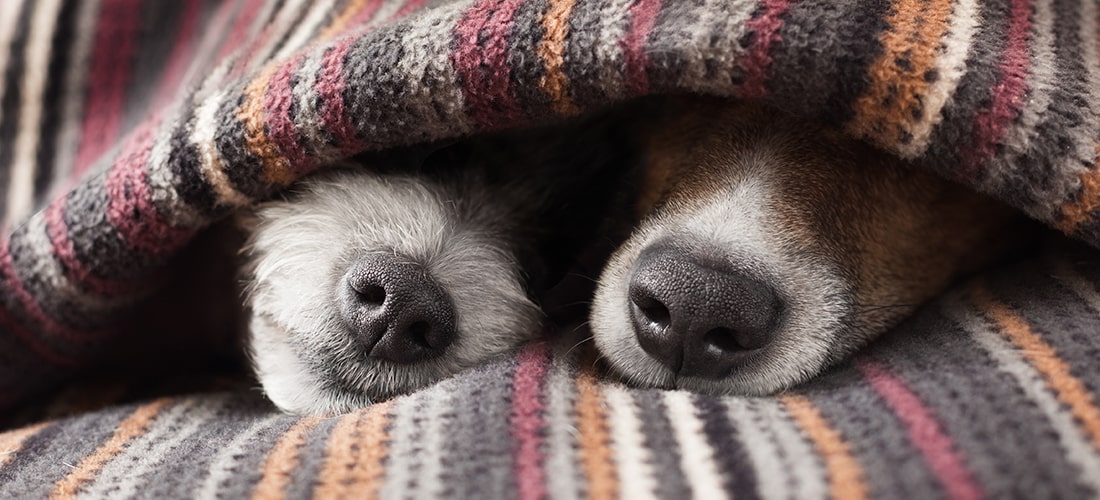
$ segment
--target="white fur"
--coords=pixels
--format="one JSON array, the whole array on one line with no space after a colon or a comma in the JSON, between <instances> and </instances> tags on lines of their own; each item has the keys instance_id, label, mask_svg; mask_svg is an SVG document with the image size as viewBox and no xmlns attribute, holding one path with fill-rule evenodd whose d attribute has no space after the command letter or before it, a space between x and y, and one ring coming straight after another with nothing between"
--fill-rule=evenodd
<instances>
[{"instance_id":1,"label":"white fur","mask_svg":"<svg viewBox=\"0 0 1100 500\"><path fill-rule=\"evenodd\" d=\"M507 212L491 203L491 194L475 186L433 184L416 177L383 176L361 170L333 172L306 180L293 200L270 203L257 211L258 220L246 252L251 256L249 298L252 313L251 350L255 368L267 394L282 410L302 414L321 414L347 411L368 403L371 398L384 397L422 387L517 346L537 333L538 310L525 293L516 263L505 238ZM341 319L335 295L340 278L359 255L386 251L423 267L451 297L456 313L457 337L440 357L408 366L368 358Z\"/></svg>"},{"instance_id":2,"label":"white fur","mask_svg":"<svg viewBox=\"0 0 1100 500\"><path fill-rule=\"evenodd\" d=\"M837 271L826 259L793 250L798 243L789 239L771 209L778 201L768 175L772 154L765 145L761 150L748 152L739 158L744 164L728 189L706 199L665 206L655 215L643 221L628 240L612 257L602 274L593 303L591 323L597 348L615 370L631 382L652 387L679 388L711 393L759 395L772 393L802 381L819 372L831 359L832 340L849 308L842 299L847 287ZM630 304L628 294L631 272L639 256L649 245L666 238L696 242L710 246L728 259L731 266L765 278L786 301L787 315L774 341L761 356L722 379L679 377L644 351L636 338L629 313Z\"/></svg>"}]
</instances>

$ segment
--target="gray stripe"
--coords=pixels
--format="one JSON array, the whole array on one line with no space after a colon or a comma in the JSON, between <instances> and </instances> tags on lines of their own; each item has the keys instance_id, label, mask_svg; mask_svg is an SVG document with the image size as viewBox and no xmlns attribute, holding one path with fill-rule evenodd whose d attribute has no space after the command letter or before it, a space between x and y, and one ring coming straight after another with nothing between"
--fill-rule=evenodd
<instances>
[{"instance_id":1,"label":"gray stripe","mask_svg":"<svg viewBox=\"0 0 1100 500\"><path fill-rule=\"evenodd\" d=\"M458 498L513 498L516 494L509 417L514 361L494 363L465 374L457 394L453 410L457 417L449 422L444 431L448 437L445 445L451 466L440 475L440 482L445 485L443 495ZM390 462L386 468L402 467L403 464Z\"/></svg>"},{"instance_id":2,"label":"gray stripe","mask_svg":"<svg viewBox=\"0 0 1100 500\"><path fill-rule=\"evenodd\" d=\"M77 464L112 437L118 424L129 416L136 409L137 405L125 405L68 419L64 419L27 440L22 450L6 467L0 468L0 498L46 498L56 483L68 475Z\"/></svg>"},{"instance_id":3,"label":"gray stripe","mask_svg":"<svg viewBox=\"0 0 1100 500\"><path fill-rule=\"evenodd\" d=\"M196 477L196 489L193 493L197 499L216 499L222 494L220 490L235 480L242 471L242 460L260 455L259 450L255 449L255 444L266 435L278 433L273 430L280 427L285 428L289 427L290 416L278 414L268 414L262 418L247 420L246 426L237 431L236 435L216 444L218 449L212 451L208 464L204 471L205 477L200 481Z\"/></svg>"},{"instance_id":4,"label":"gray stripe","mask_svg":"<svg viewBox=\"0 0 1100 500\"><path fill-rule=\"evenodd\" d=\"M577 444L577 435L573 410L576 398L573 372L575 365L575 359L567 355L567 349L573 343L564 341L556 345L544 388L546 395L546 444L547 450L545 464L547 487L553 497L563 500L575 499L580 497L579 487L582 482L576 456Z\"/></svg>"},{"instance_id":5,"label":"gray stripe","mask_svg":"<svg viewBox=\"0 0 1100 500\"><path fill-rule=\"evenodd\" d=\"M660 391L647 390L637 393L635 398L639 415L643 422L643 430L647 447L658 452L654 453L654 469L664 471L662 480L658 482L657 497L662 498L685 498L690 495L691 490L685 481L685 477L681 470L681 453L668 418L668 413Z\"/></svg>"}]
</instances>

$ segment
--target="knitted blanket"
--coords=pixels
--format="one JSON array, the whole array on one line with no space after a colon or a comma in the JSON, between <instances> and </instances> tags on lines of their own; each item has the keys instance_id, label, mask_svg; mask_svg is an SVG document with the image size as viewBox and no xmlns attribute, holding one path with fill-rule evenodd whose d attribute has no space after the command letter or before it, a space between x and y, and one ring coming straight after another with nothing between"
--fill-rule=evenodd
<instances>
[{"instance_id":1,"label":"knitted blanket","mask_svg":"<svg viewBox=\"0 0 1100 500\"><path fill-rule=\"evenodd\" d=\"M696 92L756 101L841 127L851 134L1006 202L1089 246L1059 243L1028 262L993 272L938 299L861 355L803 387L772 398L705 397L681 392L640 391L601 380L564 345L536 343L510 358L459 374L425 390L341 417L307 420L281 415L250 390L146 400L49 420L0 433L0 497L253 496L668 497L1080 497L1100 495L1100 255L1100 22L1100 6L1093 0L854 0L850 2L769 0L179 0L4 0L0 7L0 202L5 220L0 255L0 412L14 412L95 370L129 338L126 327L193 237L224 216L270 196L310 171L357 152L546 122L648 94Z\"/></svg>"}]
</instances>

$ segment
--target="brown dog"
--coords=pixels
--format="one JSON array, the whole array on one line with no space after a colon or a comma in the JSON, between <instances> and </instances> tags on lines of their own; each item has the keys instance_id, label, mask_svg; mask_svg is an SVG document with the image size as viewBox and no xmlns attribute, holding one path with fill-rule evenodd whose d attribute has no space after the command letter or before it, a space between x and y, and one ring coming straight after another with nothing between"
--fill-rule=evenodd
<instances>
[{"instance_id":1,"label":"brown dog","mask_svg":"<svg viewBox=\"0 0 1100 500\"><path fill-rule=\"evenodd\" d=\"M674 118L660 121L648 140L646 173L638 203L639 224L603 270L590 318L597 348L616 372L637 385L680 388L710 393L758 395L775 392L807 380L893 326L962 275L988 265L1021 243L1022 217L1001 204L823 128L781 117L776 113L720 101L703 99L677 102Z\"/></svg>"}]
</instances>

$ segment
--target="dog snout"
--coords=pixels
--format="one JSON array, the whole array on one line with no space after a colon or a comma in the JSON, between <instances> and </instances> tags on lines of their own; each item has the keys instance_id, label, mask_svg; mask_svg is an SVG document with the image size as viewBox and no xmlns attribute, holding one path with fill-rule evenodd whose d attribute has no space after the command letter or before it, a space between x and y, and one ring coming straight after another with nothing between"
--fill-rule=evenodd
<instances>
[{"instance_id":1,"label":"dog snout","mask_svg":"<svg viewBox=\"0 0 1100 500\"><path fill-rule=\"evenodd\" d=\"M427 360L440 355L454 340L456 329L455 313L450 298L434 279L419 265L402 260L391 254L373 254L360 257L344 275L338 295L342 314L347 325L357 337L370 357L406 364Z\"/></svg>"},{"instance_id":2,"label":"dog snout","mask_svg":"<svg viewBox=\"0 0 1100 500\"><path fill-rule=\"evenodd\" d=\"M633 269L629 283L630 314L638 341L646 352L678 375L711 378L724 377L756 352L760 351L774 340L783 308L781 300L772 287L748 274L673 246L657 244L643 251Z\"/></svg>"}]
</instances>

